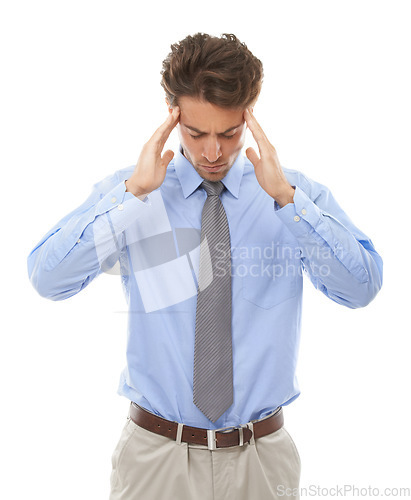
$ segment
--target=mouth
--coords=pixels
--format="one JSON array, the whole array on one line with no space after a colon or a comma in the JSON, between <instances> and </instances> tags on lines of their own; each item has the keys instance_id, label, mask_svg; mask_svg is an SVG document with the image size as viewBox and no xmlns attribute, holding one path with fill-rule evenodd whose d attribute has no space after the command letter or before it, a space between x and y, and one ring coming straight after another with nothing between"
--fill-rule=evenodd
<instances>
[{"instance_id":1,"label":"mouth","mask_svg":"<svg viewBox=\"0 0 411 500\"><path fill-rule=\"evenodd\" d=\"M210 166L200 165L201 169L202 168L209 172L217 172L223 168L226 164L221 164L219 165Z\"/></svg>"}]
</instances>

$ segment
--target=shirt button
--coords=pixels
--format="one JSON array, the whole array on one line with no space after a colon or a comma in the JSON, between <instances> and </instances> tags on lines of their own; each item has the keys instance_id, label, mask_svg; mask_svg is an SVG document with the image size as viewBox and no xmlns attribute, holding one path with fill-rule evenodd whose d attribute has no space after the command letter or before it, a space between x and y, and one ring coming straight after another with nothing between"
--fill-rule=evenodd
<instances>
[{"instance_id":1,"label":"shirt button","mask_svg":"<svg viewBox=\"0 0 411 500\"><path fill-rule=\"evenodd\" d=\"M80 243L81 242L80 238L78 241L77 239L77 243Z\"/></svg>"},{"instance_id":2,"label":"shirt button","mask_svg":"<svg viewBox=\"0 0 411 500\"><path fill-rule=\"evenodd\" d=\"M121 209L122 211L124 207L123 204L119 204L117 208L121 211Z\"/></svg>"},{"instance_id":3,"label":"shirt button","mask_svg":"<svg viewBox=\"0 0 411 500\"><path fill-rule=\"evenodd\" d=\"M302 215L306 215L307 214L307 210L306 209L302 209L301 212Z\"/></svg>"},{"instance_id":4,"label":"shirt button","mask_svg":"<svg viewBox=\"0 0 411 500\"><path fill-rule=\"evenodd\" d=\"M295 223L296 222L300 221L300 218L297 214L294 218Z\"/></svg>"},{"instance_id":5,"label":"shirt button","mask_svg":"<svg viewBox=\"0 0 411 500\"><path fill-rule=\"evenodd\" d=\"M114 203L118 200L117 199L116 197L112 197L111 202Z\"/></svg>"}]
</instances>

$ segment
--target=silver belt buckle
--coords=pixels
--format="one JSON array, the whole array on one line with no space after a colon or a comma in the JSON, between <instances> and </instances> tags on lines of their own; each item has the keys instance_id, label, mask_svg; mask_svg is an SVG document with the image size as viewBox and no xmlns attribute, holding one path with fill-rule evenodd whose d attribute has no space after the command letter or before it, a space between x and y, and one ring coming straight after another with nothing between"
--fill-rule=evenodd
<instances>
[{"instance_id":1,"label":"silver belt buckle","mask_svg":"<svg viewBox=\"0 0 411 500\"><path fill-rule=\"evenodd\" d=\"M209 450L213 451L217 449L216 436L216 432L221 432L228 433L237 430L239 431L239 446L244 446L244 441L243 428L248 426L247 424L236 427L228 427L217 429L207 429L207 446Z\"/></svg>"},{"instance_id":2,"label":"silver belt buckle","mask_svg":"<svg viewBox=\"0 0 411 500\"><path fill-rule=\"evenodd\" d=\"M212 451L217 449L216 442L216 430L212 429L208 429L207 432L207 443L208 449Z\"/></svg>"}]
</instances>

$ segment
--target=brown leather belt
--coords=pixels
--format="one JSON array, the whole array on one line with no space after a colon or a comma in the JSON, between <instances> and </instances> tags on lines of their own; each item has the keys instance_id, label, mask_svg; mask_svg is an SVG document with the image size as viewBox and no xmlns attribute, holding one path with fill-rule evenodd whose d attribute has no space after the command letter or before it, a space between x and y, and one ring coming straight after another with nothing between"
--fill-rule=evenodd
<instances>
[{"instance_id":1,"label":"brown leather belt","mask_svg":"<svg viewBox=\"0 0 411 500\"><path fill-rule=\"evenodd\" d=\"M137 425L147 430L174 440L179 443L184 442L207 446L210 451L219 448L242 445L258 438L274 432L278 430L283 426L284 422L283 412L281 407L271 415L261 420L253 421L239 427L232 427L224 429L211 430L195 427L191 427L171 421L165 419L154 414L132 402L130 408L130 419Z\"/></svg>"}]
</instances>

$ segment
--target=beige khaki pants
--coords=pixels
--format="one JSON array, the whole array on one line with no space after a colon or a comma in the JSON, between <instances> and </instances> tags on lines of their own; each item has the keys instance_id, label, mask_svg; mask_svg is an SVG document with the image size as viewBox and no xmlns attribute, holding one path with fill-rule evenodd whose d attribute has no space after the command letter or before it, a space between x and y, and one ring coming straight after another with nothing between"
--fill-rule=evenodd
<instances>
[{"instance_id":1,"label":"beige khaki pants","mask_svg":"<svg viewBox=\"0 0 411 500\"><path fill-rule=\"evenodd\" d=\"M112 458L111 489L110 500L266 500L287 498L286 491L294 498L299 498L298 493L300 474L300 460L298 452L292 439L284 427L273 433L256 439L254 443L209 451L206 446L184 443L179 444L168 438L148 431L136 425L132 420L128 419Z\"/></svg>"}]
</instances>

